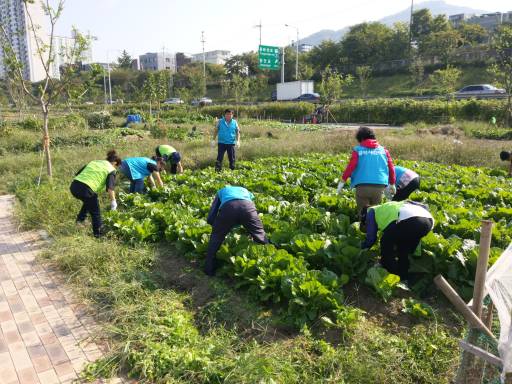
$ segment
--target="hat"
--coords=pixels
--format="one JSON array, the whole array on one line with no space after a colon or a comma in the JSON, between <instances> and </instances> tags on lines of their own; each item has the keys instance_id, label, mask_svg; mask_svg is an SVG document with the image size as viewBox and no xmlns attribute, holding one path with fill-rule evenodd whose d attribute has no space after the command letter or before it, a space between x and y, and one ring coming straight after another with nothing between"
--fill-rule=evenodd
<instances>
[{"instance_id":1,"label":"hat","mask_svg":"<svg viewBox=\"0 0 512 384\"><path fill-rule=\"evenodd\" d=\"M177 152L172 153L168 159L172 164L176 164L180 162L181 158L181 157L180 153L176 151Z\"/></svg>"}]
</instances>

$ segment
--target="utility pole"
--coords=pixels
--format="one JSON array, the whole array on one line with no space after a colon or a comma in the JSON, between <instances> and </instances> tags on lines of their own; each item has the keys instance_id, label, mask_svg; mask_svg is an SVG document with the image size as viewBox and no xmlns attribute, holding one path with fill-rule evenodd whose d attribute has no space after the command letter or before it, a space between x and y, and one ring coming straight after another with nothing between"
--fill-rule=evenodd
<instances>
[{"instance_id":1,"label":"utility pole","mask_svg":"<svg viewBox=\"0 0 512 384\"><path fill-rule=\"evenodd\" d=\"M281 64L281 83L284 83L284 78L285 78L284 74L285 64L285 47L282 47Z\"/></svg>"},{"instance_id":2,"label":"utility pole","mask_svg":"<svg viewBox=\"0 0 512 384\"><path fill-rule=\"evenodd\" d=\"M259 24L254 26L255 28L259 28L259 44L261 47L262 41L262 23L261 18Z\"/></svg>"},{"instance_id":3,"label":"utility pole","mask_svg":"<svg viewBox=\"0 0 512 384\"><path fill-rule=\"evenodd\" d=\"M296 47L296 63L295 67L296 67L295 75L295 79L298 80L299 80L299 65L298 67L299 59L299 31L298 27L295 27L288 24L285 24L286 27L288 27L296 29L296 39L295 43Z\"/></svg>"},{"instance_id":4,"label":"utility pole","mask_svg":"<svg viewBox=\"0 0 512 384\"><path fill-rule=\"evenodd\" d=\"M109 53L107 49L107 64L108 78L109 96L109 102L111 106L112 104L112 96L111 81L110 66L109 57Z\"/></svg>"},{"instance_id":5,"label":"utility pole","mask_svg":"<svg viewBox=\"0 0 512 384\"><path fill-rule=\"evenodd\" d=\"M412 40L412 32L413 18L413 14L414 0L411 0L411 7L410 16L409 33L409 53L411 52Z\"/></svg>"},{"instance_id":6,"label":"utility pole","mask_svg":"<svg viewBox=\"0 0 512 384\"><path fill-rule=\"evenodd\" d=\"M202 31L201 34L202 51L203 55L203 76L206 83L206 73L205 56L205 40L206 42L204 35L204 31Z\"/></svg>"}]
</instances>

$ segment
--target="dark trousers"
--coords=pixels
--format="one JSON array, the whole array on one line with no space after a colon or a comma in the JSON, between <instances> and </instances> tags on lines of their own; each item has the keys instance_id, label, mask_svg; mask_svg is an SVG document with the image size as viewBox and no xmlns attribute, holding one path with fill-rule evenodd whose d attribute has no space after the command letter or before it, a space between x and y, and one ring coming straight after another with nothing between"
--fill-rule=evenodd
<instances>
[{"instance_id":1,"label":"dark trousers","mask_svg":"<svg viewBox=\"0 0 512 384\"><path fill-rule=\"evenodd\" d=\"M229 166L231 170L235 169L235 144L226 144L218 143L218 153L216 162L215 167L218 172L222 169L222 164L224 156L224 153L227 152L229 162Z\"/></svg>"},{"instance_id":2,"label":"dark trousers","mask_svg":"<svg viewBox=\"0 0 512 384\"><path fill-rule=\"evenodd\" d=\"M133 178L129 167L127 163L123 161L121 164L120 168L119 168L121 173L125 175L130 181L130 185L129 192L132 193L145 193L144 178L135 180Z\"/></svg>"},{"instance_id":3,"label":"dark trousers","mask_svg":"<svg viewBox=\"0 0 512 384\"><path fill-rule=\"evenodd\" d=\"M220 210L212 226L212 232L209 243L206 258L205 273L211 276L215 274L216 265L215 256L226 236L235 226L242 225L248 231L255 242L261 244L266 244L268 241L261 221L259 217L255 206L253 202L246 200L233 200L224 204Z\"/></svg>"},{"instance_id":4,"label":"dark trousers","mask_svg":"<svg viewBox=\"0 0 512 384\"><path fill-rule=\"evenodd\" d=\"M130 179L130 187L129 192L132 193L145 193L145 190L144 179L140 179L134 180Z\"/></svg>"},{"instance_id":5,"label":"dark trousers","mask_svg":"<svg viewBox=\"0 0 512 384\"><path fill-rule=\"evenodd\" d=\"M396 193L393 198L393 201L402 201L408 199L411 193L420 188L420 177L413 178L406 186L402 188L398 188Z\"/></svg>"},{"instance_id":6,"label":"dark trousers","mask_svg":"<svg viewBox=\"0 0 512 384\"><path fill-rule=\"evenodd\" d=\"M177 174L177 164L173 163L171 163L170 166L170 173L173 174Z\"/></svg>"},{"instance_id":7,"label":"dark trousers","mask_svg":"<svg viewBox=\"0 0 512 384\"><path fill-rule=\"evenodd\" d=\"M409 267L409 255L413 253L417 247L422 237L428 234L432 228L433 222L431 218L417 217L412 217L397 223L393 222L386 227L381 238L381 264L389 272L400 276L401 280L407 280Z\"/></svg>"},{"instance_id":8,"label":"dark trousers","mask_svg":"<svg viewBox=\"0 0 512 384\"><path fill-rule=\"evenodd\" d=\"M91 190L87 185L79 181L75 180L71 183L70 190L71 194L76 198L82 201L83 203L82 207L79 212L76 219L77 222L83 222L86 218L88 212L91 215L93 232L94 236L99 237L101 233L102 222L98 197L98 195Z\"/></svg>"}]
</instances>

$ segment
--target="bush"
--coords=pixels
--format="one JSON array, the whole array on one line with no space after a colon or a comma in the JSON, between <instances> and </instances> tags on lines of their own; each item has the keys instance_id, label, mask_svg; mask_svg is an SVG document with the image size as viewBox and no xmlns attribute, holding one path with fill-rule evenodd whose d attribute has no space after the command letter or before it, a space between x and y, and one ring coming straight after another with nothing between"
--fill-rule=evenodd
<instances>
[{"instance_id":1,"label":"bush","mask_svg":"<svg viewBox=\"0 0 512 384\"><path fill-rule=\"evenodd\" d=\"M161 123L155 123L150 126L150 131L151 137L158 139L163 138L164 138L168 135L169 127Z\"/></svg>"},{"instance_id":2,"label":"bush","mask_svg":"<svg viewBox=\"0 0 512 384\"><path fill-rule=\"evenodd\" d=\"M81 116L77 114L69 114L69 115L50 118L49 123L49 127L52 129L58 129L58 130L71 128L86 129L87 127L87 123L85 119Z\"/></svg>"},{"instance_id":3,"label":"bush","mask_svg":"<svg viewBox=\"0 0 512 384\"><path fill-rule=\"evenodd\" d=\"M372 99L368 100L354 99L331 105L330 110L332 116L337 122L352 123L373 123L401 125L407 123L423 122L428 123L449 122L459 120L489 121L493 115L500 121L504 121L505 105L505 100L452 100L448 101L440 99L426 100L404 99ZM238 108L238 117L266 119L267 118L300 122L304 116L313 112L315 107L311 103L275 102L255 105L243 105ZM226 108L233 108L229 105L216 105L201 108L201 113L220 118Z\"/></svg>"},{"instance_id":4,"label":"bush","mask_svg":"<svg viewBox=\"0 0 512 384\"><path fill-rule=\"evenodd\" d=\"M94 112L87 115L87 122L90 128L95 129L106 129L111 128L114 126L111 115L108 111L101 111L99 112Z\"/></svg>"},{"instance_id":5,"label":"bush","mask_svg":"<svg viewBox=\"0 0 512 384\"><path fill-rule=\"evenodd\" d=\"M42 122L41 120L36 118L37 117L28 117L23 120L17 123L23 129L35 131L42 129Z\"/></svg>"}]
</instances>

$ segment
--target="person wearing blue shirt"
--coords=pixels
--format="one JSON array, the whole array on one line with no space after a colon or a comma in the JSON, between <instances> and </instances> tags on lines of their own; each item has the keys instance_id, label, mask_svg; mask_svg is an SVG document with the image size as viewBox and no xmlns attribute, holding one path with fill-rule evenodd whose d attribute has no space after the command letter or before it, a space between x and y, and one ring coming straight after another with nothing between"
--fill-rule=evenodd
<instances>
[{"instance_id":1,"label":"person wearing blue shirt","mask_svg":"<svg viewBox=\"0 0 512 384\"><path fill-rule=\"evenodd\" d=\"M229 166L232 171L235 167L235 146L239 148L240 146L240 130L237 121L233 117L234 112L230 109L226 109L224 112L224 117L217 121L214 132L212 144L214 147L216 138L217 139L218 151L215 167L218 172L222 169L222 164L225 152L227 152L229 162Z\"/></svg>"},{"instance_id":2,"label":"person wearing blue shirt","mask_svg":"<svg viewBox=\"0 0 512 384\"><path fill-rule=\"evenodd\" d=\"M396 182L396 193L391 200L396 201L403 201L408 199L412 192L420 188L420 176L415 172L411 170L404 167L399 166L395 166Z\"/></svg>"},{"instance_id":3,"label":"person wearing blue shirt","mask_svg":"<svg viewBox=\"0 0 512 384\"><path fill-rule=\"evenodd\" d=\"M241 225L248 231L255 242L261 244L266 244L268 241L260 218L253 202L254 195L245 188L237 186L226 186L218 191L210 209L206 222L212 226L212 231L207 251L205 269L205 273L210 276L215 275L216 265L215 256L227 234L235 227Z\"/></svg>"},{"instance_id":4,"label":"person wearing blue shirt","mask_svg":"<svg viewBox=\"0 0 512 384\"><path fill-rule=\"evenodd\" d=\"M164 159L160 157L146 158L148 157L134 157L130 158L125 158L121 163L120 170L130 181L130 186L129 193L144 193L144 179L147 177L152 187L155 187L155 182L152 175L154 175L157 181L158 186L162 188L163 184L159 172L164 167L165 163Z\"/></svg>"}]
</instances>

